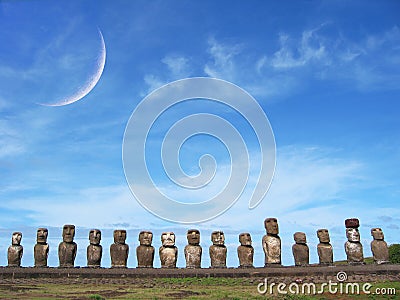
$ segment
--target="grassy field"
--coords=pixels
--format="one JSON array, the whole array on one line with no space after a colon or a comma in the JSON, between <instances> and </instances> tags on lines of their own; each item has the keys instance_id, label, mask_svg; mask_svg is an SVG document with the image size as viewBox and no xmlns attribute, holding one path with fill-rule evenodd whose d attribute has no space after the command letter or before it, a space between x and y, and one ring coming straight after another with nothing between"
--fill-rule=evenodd
<instances>
[{"instance_id":1,"label":"grassy field","mask_svg":"<svg viewBox=\"0 0 400 300\"><path fill-rule=\"evenodd\" d=\"M142 279L129 284L121 284L109 283L97 285L93 283L58 284L54 283L42 284L23 284L13 285L0 283L0 298L3 299L273 299L375 299L399 299L399 296L393 295L376 295L372 294L378 288L390 288L395 289L396 294L400 296L400 282L388 282L372 283L371 294L369 295L362 294L358 295L330 294L326 288L323 294L313 295L293 295L289 293L286 295L270 294L262 295L257 291L257 286L261 279L205 278L160 278L158 279ZM319 290L320 286L316 289Z\"/></svg>"}]
</instances>

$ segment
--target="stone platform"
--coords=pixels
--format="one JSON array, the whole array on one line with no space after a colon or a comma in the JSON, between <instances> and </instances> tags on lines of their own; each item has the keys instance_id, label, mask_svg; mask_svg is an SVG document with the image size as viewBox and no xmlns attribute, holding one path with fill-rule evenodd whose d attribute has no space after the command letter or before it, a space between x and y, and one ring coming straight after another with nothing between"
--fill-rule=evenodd
<instances>
[{"instance_id":1,"label":"stone platform","mask_svg":"<svg viewBox=\"0 0 400 300\"><path fill-rule=\"evenodd\" d=\"M400 264L374 265L365 265L351 266L347 265L333 266L279 267L251 268L246 269L238 268L214 269L210 268L194 269L177 268L175 269L162 269L156 268L152 269L130 268L100 268L96 269L83 267L71 268L35 268L31 267L27 268L0 267L0 283L12 282L16 283L28 280L44 283L48 280L52 282L59 280L63 282L70 281L70 283L87 280L100 282L105 279L116 280L122 280L127 283L140 279L151 278L173 278L196 277L200 278L209 277L242 278L253 278L260 281L263 278L276 279L282 282L292 282L295 280L300 280L306 282L326 282L330 280L337 282L337 274L340 272L345 272L346 282L400 281Z\"/></svg>"}]
</instances>

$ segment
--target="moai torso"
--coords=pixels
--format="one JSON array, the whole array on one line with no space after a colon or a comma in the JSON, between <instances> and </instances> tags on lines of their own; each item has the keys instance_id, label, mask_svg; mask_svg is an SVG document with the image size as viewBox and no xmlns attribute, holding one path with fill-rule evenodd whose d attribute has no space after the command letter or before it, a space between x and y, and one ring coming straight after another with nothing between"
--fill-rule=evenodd
<instances>
[{"instance_id":1,"label":"moai torso","mask_svg":"<svg viewBox=\"0 0 400 300\"><path fill-rule=\"evenodd\" d=\"M263 238L262 242L265 255L265 266L272 265L281 265L281 240L278 235L279 231L277 220L276 218L267 218L264 223L267 233Z\"/></svg>"},{"instance_id":2,"label":"moai torso","mask_svg":"<svg viewBox=\"0 0 400 300\"><path fill-rule=\"evenodd\" d=\"M359 225L358 219L346 219L345 226L346 224L346 235L348 240L345 244L345 250L347 257L347 262L350 264L364 264L363 249L362 245L360 242L360 237L358 229Z\"/></svg>"},{"instance_id":3,"label":"moai torso","mask_svg":"<svg viewBox=\"0 0 400 300\"><path fill-rule=\"evenodd\" d=\"M302 232L297 232L293 235L296 243L292 246L292 252L294 257L295 265L296 266L307 266L309 263L309 248L306 243L306 235Z\"/></svg>"},{"instance_id":4,"label":"moai torso","mask_svg":"<svg viewBox=\"0 0 400 300\"><path fill-rule=\"evenodd\" d=\"M159 255L161 263L161 267L164 268L176 268L177 259L178 251L177 247L175 245L175 236L173 232L164 232L166 233L162 233L161 239L162 243L162 245L159 249Z\"/></svg>"},{"instance_id":5,"label":"moai torso","mask_svg":"<svg viewBox=\"0 0 400 300\"><path fill-rule=\"evenodd\" d=\"M239 241L241 244L237 249L238 256L239 260L239 267L242 268L249 268L253 267L254 248L253 248L251 244L252 244L251 237L249 233L241 233L239 236Z\"/></svg>"},{"instance_id":6,"label":"moai torso","mask_svg":"<svg viewBox=\"0 0 400 300\"><path fill-rule=\"evenodd\" d=\"M111 266L113 268L126 268L127 266L127 261L129 253L129 246L125 243L126 237L126 230L115 230L114 233L114 243L110 246Z\"/></svg>"},{"instance_id":7,"label":"moai torso","mask_svg":"<svg viewBox=\"0 0 400 300\"><path fill-rule=\"evenodd\" d=\"M73 225L64 225L63 230L63 242L60 243L58 248L59 264L60 267L74 267L74 263L77 251L77 245L73 240L75 233L75 226Z\"/></svg>"},{"instance_id":8,"label":"moai torso","mask_svg":"<svg viewBox=\"0 0 400 300\"><path fill-rule=\"evenodd\" d=\"M23 248L20 244L22 237L22 233L20 232L14 232L12 235L12 244L9 246L8 251L8 256L7 254L8 260L8 266L11 267L20 267L23 253Z\"/></svg>"},{"instance_id":9,"label":"moai torso","mask_svg":"<svg viewBox=\"0 0 400 300\"><path fill-rule=\"evenodd\" d=\"M102 252L102 246L100 245L101 237L101 231L97 229L91 229L89 233L89 239L90 243L87 248L87 265L88 267L97 268L101 266Z\"/></svg>"},{"instance_id":10,"label":"moai torso","mask_svg":"<svg viewBox=\"0 0 400 300\"><path fill-rule=\"evenodd\" d=\"M333 248L331 244L330 245L330 240L329 233L327 229L320 229L316 232L320 242L317 246L317 250L319 258L319 264L324 265L332 265L333 263Z\"/></svg>"},{"instance_id":11,"label":"moai torso","mask_svg":"<svg viewBox=\"0 0 400 300\"><path fill-rule=\"evenodd\" d=\"M186 263L186 268L201 268L201 264L202 248L199 244L200 242L200 232L196 229L190 229L192 230L188 230L187 235L188 245L186 245L184 251Z\"/></svg>"},{"instance_id":12,"label":"moai torso","mask_svg":"<svg viewBox=\"0 0 400 300\"><path fill-rule=\"evenodd\" d=\"M226 268L226 264L227 250L226 246L224 244L224 233L221 231L214 231L212 234L211 239L213 243L214 244L210 246L209 251L210 258L211 262L211 268Z\"/></svg>"},{"instance_id":13,"label":"moai torso","mask_svg":"<svg viewBox=\"0 0 400 300\"><path fill-rule=\"evenodd\" d=\"M382 231L381 228L375 228L371 229L371 235L372 235L374 239L371 243L371 250L373 254L373 258L375 263L378 264L384 264L389 263L389 250L387 244L384 240L384 236Z\"/></svg>"},{"instance_id":14,"label":"moai torso","mask_svg":"<svg viewBox=\"0 0 400 300\"><path fill-rule=\"evenodd\" d=\"M37 267L47 267L47 262L49 251L49 246L47 243L48 230L45 228L39 228L37 231L37 242L34 247L34 266Z\"/></svg>"},{"instance_id":15,"label":"moai torso","mask_svg":"<svg viewBox=\"0 0 400 300\"><path fill-rule=\"evenodd\" d=\"M136 249L137 260L138 264L137 268L153 268L154 256L154 248L155 247L151 246L153 234L149 231L144 231L140 232L139 237L140 244Z\"/></svg>"}]
</instances>

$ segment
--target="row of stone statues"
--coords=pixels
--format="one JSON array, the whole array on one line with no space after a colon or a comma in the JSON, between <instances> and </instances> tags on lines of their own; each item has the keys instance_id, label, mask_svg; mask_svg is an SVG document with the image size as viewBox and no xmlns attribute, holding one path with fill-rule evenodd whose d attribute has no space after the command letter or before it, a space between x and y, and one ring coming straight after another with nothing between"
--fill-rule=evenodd
<instances>
[{"instance_id":1,"label":"row of stone statues","mask_svg":"<svg viewBox=\"0 0 400 300\"><path fill-rule=\"evenodd\" d=\"M266 233L262 240L263 249L265 254L265 266L281 266L281 240L279 236L279 230L277 218L267 218L264 222ZM363 250L358 229L360 220L352 218L345 221L347 240L345 246L348 264L364 264ZM77 245L74 241L75 225L64 225L62 234L63 240L58 246L59 267L73 267L77 251ZM126 230L114 230L114 243L110 246L111 268L126 268L129 252L129 247L126 243ZM201 268L202 247L200 245L200 233L196 228L187 231L187 244L184 249L186 268ZM176 268L178 249L175 245L175 236L173 232L164 232L161 236L162 246L158 249L162 268ZM140 244L136 249L138 268L152 268L154 260L154 248L152 244L153 234L149 231L141 231L139 235ZM209 249L211 268L226 268L227 249L225 245L224 233L220 231L213 231L211 237L212 244ZM101 238L101 231L93 228L89 233L90 244L87 248L87 267L100 267L103 249L100 244ZM379 228L373 228L371 232L373 239L371 247L375 263L379 264L388 263L389 258L388 247L384 239L383 231ZM34 248L34 267L47 267L47 260L49 252L49 246L47 242L48 230L40 227L37 231L37 242ZM239 238L240 245L237 249L240 268L246 268L253 267L254 248L252 246L252 241L249 233L240 233ZM296 266L305 266L309 264L309 248L307 244L305 232L296 232L294 236L295 244L291 246ZM316 231L320 242L317 247L320 265L333 265L333 248L330 242L328 229L320 229ZM20 246L22 235L19 231L12 234L12 244L8 249L8 265L13 267L20 266L24 247Z\"/></svg>"}]
</instances>

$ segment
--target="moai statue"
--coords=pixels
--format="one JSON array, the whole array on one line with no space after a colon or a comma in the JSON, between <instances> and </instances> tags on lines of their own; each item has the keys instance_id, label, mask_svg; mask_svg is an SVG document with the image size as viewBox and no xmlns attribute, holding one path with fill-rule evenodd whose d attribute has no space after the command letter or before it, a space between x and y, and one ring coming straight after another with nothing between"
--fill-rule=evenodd
<instances>
[{"instance_id":1,"label":"moai statue","mask_svg":"<svg viewBox=\"0 0 400 300\"><path fill-rule=\"evenodd\" d=\"M114 268L126 268L127 266L127 261L129 253L129 248L128 244L125 243L127 234L125 230L114 230L113 237L114 235L114 243L110 245L111 267Z\"/></svg>"},{"instance_id":2,"label":"moai statue","mask_svg":"<svg viewBox=\"0 0 400 300\"><path fill-rule=\"evenodd\" d=\"M227 250L226 246L224 244L225 239L224 237L224 233L221 231L214 231L211 236L211 240L214 244L209 247L209 252L211 263L211 268L227 268L226 264Z\"/></svg>"},{"instance_id":3,"label":"moai statue","mask_svg":"<svg viewBox=\"0 0 400 300\"><path fill-rule=\"evenodd\" d=\"M9 246L8 251L8 266L11 267L20 267L21 265L21 261L23 253L23 248L20 244L22 237L22 233L20 232L13 232L12 237L12 245Z\"/></svg>"},{"instance_id":4,"label":"moai statue","mask_svg":"<svg viewBox=\"0 0 400 300\"><path fill-rule=\"evenodd\" d=\"M161 238L162 245L159 249L159 255L161 263L161 267L164 268L176 268L177 259L178 253L178 249L175 245L175 234L172 232L166 232L162 233Z\"/></svg>"},{"instance_id":5,"label":"moai statue","mask_svg":"<svg viewBox=\"0 0 400 300\"><path fill-rule=\"evenodd\" d=\"M384 236L383 232L381 228L372 228L371 231L371 235L373 236L373 240L371 243L371 250L373 254L373 258L375 263L378 264L384 264L389 263L389 252L387 244L384 240Z\"/></svg>"},{"instance_id":6,"label":"moai statue","mask_svg":"<svg viewBox=\"0 0 400 300\"><path fill-rule=\"evenodd\" d=\"M237 251L239 260L239 268L250 268L254 267L253 265L254 249L252 246L251 234L247 233L241 233L239 236L239 241L241 245L237 247Z\"/></svg>"},{"instance_id":7,"label":"moai statue","mask_svg":"<svg viewBox=\"0 0 400 300\"><path fill-rule=\"evenodd\" d=\"M319 264L322 265L333 265L333 248L331 244L330 243L330 238L329 233L327 229L319 229L317 230L317 234L320 243L317 246L317 250L319 258Z\"/></svg>"},{"instance_id":8,"label":"moai statue","mask_svg":"<svg viewBox=\"0 0 400 300\"><path fill-rule=\"evenodd\" d=\"M63 227L63 231L62 236L64 241L60 243L58 249L59 263L59 267L74 267L74 263L77 251L77 244L73 241L75 233L75 226L73 225L64 225Z\"/></svg>"},{"instance_id":9,"label":"moai statue","mask_svg":"<svg viewBox=\"0 0 400 300\"><path fill-rule=\"evenodd\" d=\"M186 268L201 268L201 264L202 248L199 244L200 242L200 234L199 230L195 229L191 229L187 231L187 237L188 245L186 245L184 251L186 263Z\"/></svg>"},{"instance_id":10,"label":"moai statue","mask_svg":"<svg viewBox=\"0 0 400 300\"><path fill-rule=\"evenodd\" d=\"M294 257L295 265L296 266L307 266L309 263L309 248L307 244L306 238L306 234L302 232L296 232L294 235L295 244L292 247L292 252Z\"/></svg>"},{"instance_id":11,"label":"moai statue","mask_svg":"<svg viewBox=\"0 0 400 300\"><path fill-rule=\"evenodd\" d=\"M278 237L279 231L278 223L276 218L267 218L264 222L265 229L267 234L263 236L262 242L263 248L265 255L265 266L281 266L281 240L279 236Z\"/></svg>"},{"instance_id":12,"label":"moai statue","mask_svg":"<svg viewBox=\"0 0 400 300\"><path fill-rule=\"evenodd\" d=\"M153 268L154 255L155 251L154 247L152 245L152 240L153 236L152 232L148 231L141 231L139 234L139 240L140 244L136 249L138 268Z\"/></svg>"},{"instance_id":13,"label":"moai statue","mask_svg":"<svg viewBox=\"0 0 400 300\"><path fill-rule=\"evenodd\" d=\"M47 262L49 251L49 245L47 244L48 230L47 228L38 228L37 231L37 242L34 247L34 266L37 267L47 267Z\"/></svg>"},{"instance_id":14,"label":"moai statue","mask_svg":"<svg viewBox=\"0 0 400 300\"><path fill-rule=\"evenodd\" d=\"M89 239L90 243L87 248L87 266L93 268L98 268L101 266L102 252L102 246L100 245L101 237L101 231L97 229L91 229L89 233Z\"/></svg>"},{"instance_id":15,"label":"moai statue","mask_svg":"<svg viewBox=\"0 0 400 300\"><path fill-rule=\"evenodd\" d=\"M345 244L345 251L347 256L347 260L348 264L353 265L360 264L364 264L363 249L362 245L360 242L360 236L358 228L359 226L359 220L355 218L345 220L346 231L346 235L348 240Z\"/></svg>"}]
</instances>

